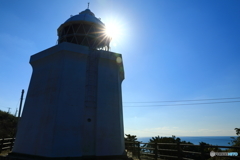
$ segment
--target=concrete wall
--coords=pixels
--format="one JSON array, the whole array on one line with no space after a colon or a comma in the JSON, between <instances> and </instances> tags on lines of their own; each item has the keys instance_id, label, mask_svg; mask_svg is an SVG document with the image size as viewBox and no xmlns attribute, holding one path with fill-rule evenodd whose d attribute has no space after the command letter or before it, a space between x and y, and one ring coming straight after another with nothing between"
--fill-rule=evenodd
<instances>
[{"instance_id":1,"label":"concrete wall","mask_svg":"<svg viewBox=\"0 0 240 160\"><path fill-rule=\"evenodd\" d=\"M33 68L33 71L21 119L18 128L15 145L14 144L13 153L19 153L50 157L79 157L89 155L99 156L118 155L123 155L124 149L124 142L123 121L122 110L121 87L121 83L124 77L123 68L122 63L117 63L116 58L122 56L111 52L102 51L98 51L99 57L97 69L97 103L96 107L90 108L85 107L86 72L87 58L90 51L86 47L65 42L31 56L30 62ZM90 126L90 131L85 127ZM90 123L87 119L91 119Z\"/></svg>"},{"instance_id":2,"label":"concrete wall","mask_svg":"<svg viewBox=\"0 0 240 160\"><path fill-rule=\"evenodd\" d=\"M96 131L97 144L96 155L107 155L110 153L113 155L122 155L124 151L124 139L119 137L124 137L123 130L122 102L121 93L121 83L123 79L123 74L120 70L121 65L115 62L117 57L112 57L112 61L110 58L111 55L107 55L105 59L103 54L99 61L98 84L98 96L97 119L97 133Z\"/></svg>"}]
</instances>

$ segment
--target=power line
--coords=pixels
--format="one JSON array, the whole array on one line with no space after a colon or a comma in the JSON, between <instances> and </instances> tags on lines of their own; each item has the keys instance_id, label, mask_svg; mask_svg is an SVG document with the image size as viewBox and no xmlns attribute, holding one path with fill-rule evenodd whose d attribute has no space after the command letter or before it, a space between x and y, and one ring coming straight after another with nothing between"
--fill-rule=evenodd
<instances>
[{"instance_id":1,"label":"power line","mask_svg":"<svg viewBox=\"0 0 240 160\"><path fill-rule=\"evenodd\" d=\"M155 105L141 106L123 106L126 107L150 107L165 106L173 106L188 105L199 105L208 104L212 104L227 103L235 103L240 102L240 101L229 101L225 102L213 102L199 103L193 103L179 104L171 104L159 105Z\"/></svg>"},{"instance_id":2,"label":"power line","mask_svg":"<svg viewBox=\"0 0 240 160\"><path fill-rule=\"evenodd\" d=\"M208 99L202 99L188 100L180 100L166 101L157 101L143 102L122 102L125 103L155 103L170 102L178 102L193 101L207 101L216 100L220 100L235 99L240 99L240 97L232 97L230 98L222 98Z\"/></svg>"},{"instance_id":3,"label":"power line","mask_svg":"<svg viewBox=\"0 0 240 160\"><path fill-rule=\"evenodd\" d=\"M185 137L198 138L200 137L204 139L220 140L225 141L229 141L229 140L218 138L219 137L226 137L224 136L214 136L212 137L218 137L216 138L211 138L212 136L186 136L173 134L166 133L162 133L157 131L148 131L136 129L124 128L126 129L139 131L144 132L152 133L156 134L157 133L158 135L157 136L163 137L165 136L160 136L159 134L167 135L171 135L172 136L174 135L176 138L181 137ZM149 137L145 137L147 138L153 137L157 137L155 136L151 136ZM235 136L225 136L228 137L237 137Z\"/></svg>"}]
</instances>

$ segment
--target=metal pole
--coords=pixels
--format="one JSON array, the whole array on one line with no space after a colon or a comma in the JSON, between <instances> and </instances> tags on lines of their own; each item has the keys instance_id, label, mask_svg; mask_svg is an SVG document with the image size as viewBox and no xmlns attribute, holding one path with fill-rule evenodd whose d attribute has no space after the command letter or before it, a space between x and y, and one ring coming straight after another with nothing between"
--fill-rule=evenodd
<instances>
[{"instance_id":1,"label":"metal pole","mask_svg":"<svg viewBox=\"0 0 240 160\"><path fill-rule=\"evenodd\" d=\"M10 113L10 109L12 108L8 107L8 112L6 113Z\"/></svg>"},{"instance_id":2,"label":"metal pole","mask_svg":"<svg viewBox=\"0 0 240 160\"><path fill-rule=\"evenodd\" d=\"M18 114L18 118L20 118L22 105L23 97L24 93L24 89L22 89L20 101L19 112Z\"/></svg>"}]
</instances>

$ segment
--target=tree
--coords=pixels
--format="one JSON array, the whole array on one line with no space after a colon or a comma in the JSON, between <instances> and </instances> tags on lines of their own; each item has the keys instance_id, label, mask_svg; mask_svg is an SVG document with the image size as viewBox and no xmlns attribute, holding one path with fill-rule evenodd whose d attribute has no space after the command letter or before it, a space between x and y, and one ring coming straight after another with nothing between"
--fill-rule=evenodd
<instances>
[{"instance_id":1,"label":"tree","mask_svg":"<svg viewBox=\"0 0 240 160\"><path fill-rule=\"evenodd\" d=\"M137 142L137 140L136 135L124 134L126 135L125 140L125 142Z\"/></svg>"},{"instance_id":2,"label":"tree","mask_svg":"<svg viewBox=\"0 0 240 160\"><path fill-rule=\"evenodd\" d=\"M236 132L236 135L240 135L240 128L235 128Z\"/></svg>"},{"instance_id":3,"label":"tree","mask_svg":"<svg viewBox=\"0 0 240 160\"><path fill-rule=\"evenodd\" d=\"M125 148L127 149L127 152L132 152L132 156L137 156L139 151L141 150L138 150L138 144L139 142L137 140L136 135L124 134L126 135L125 140L125 146L126 144Z\"/></svg>"},{"instance_id":4,"label":"tree","mask_svg":"<svg viewBox=\"0 0 240 160\"><path fill-rule=\"evenodd\" d=\"M235 128L234 130L236 131L236 135L238 135L238 137L234 138L236 137L230 137L232 138L231 142L227 143L230 144L233 146L240 146L240 128ZM229 149L229 151L234 151L238 152L238 149Z\"/></svg>"}]
</instances>

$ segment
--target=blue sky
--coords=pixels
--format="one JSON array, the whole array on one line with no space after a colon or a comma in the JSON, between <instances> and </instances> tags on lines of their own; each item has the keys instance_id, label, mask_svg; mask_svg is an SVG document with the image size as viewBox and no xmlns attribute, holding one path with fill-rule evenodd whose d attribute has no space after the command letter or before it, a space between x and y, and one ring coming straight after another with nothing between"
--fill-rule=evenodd
<instances>
[{"instance_id":1,"label":"blue sky","mask_svg":"<svg viewBox=\"0 0 240 160\"><path fill-rule=\"evenodd\" d=\"M1 1L0 3L1 24L0 29L0 109L6 111L10 108L10 112L14 114L19 104L21 89L27 90L32 70L29 61L31 55L56 45L57 37L57 28L72 15L75 15L86 9L89 1L91 11L105 23L113 21L121 27L121 35L111 43L112 51L122 54L125 72L125 79L122 84L125 133L137 135L138 137L159 136L235 136L234 128L239 127L240 117L240 102L190 105L173 105L187 102L147 103L125 103L129 102L145 102L206 99L240 97L240 1L236 0L194 0L151 0L147 1L107 0L71 0L65 1L51 0L33 1L29 0L21 1L15 0ZM240 99L227 99L229 100L205 101L197 101L193 103L239 101ZM167 105L153 107L149 105Z\"/></svg>"}]
</instances>

